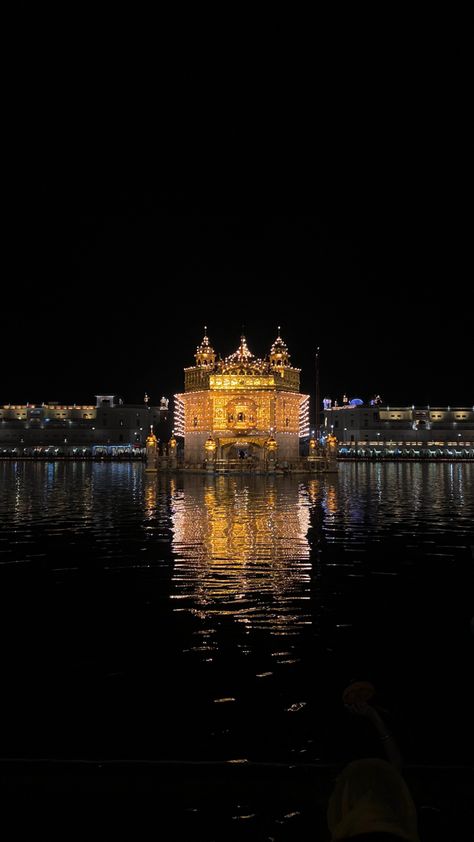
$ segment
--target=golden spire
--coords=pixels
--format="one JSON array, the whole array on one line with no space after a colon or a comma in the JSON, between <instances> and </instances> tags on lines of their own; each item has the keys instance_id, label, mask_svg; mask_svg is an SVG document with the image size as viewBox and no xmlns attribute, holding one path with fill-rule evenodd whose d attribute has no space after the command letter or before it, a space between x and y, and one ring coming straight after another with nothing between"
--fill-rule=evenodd
<instances>
[{"instance_id":1,"label":"golden spire","mask_svg":"<svg viewBox=\"0 0 474 842\"><path fill-rule=\"evenodd\" d=\"M215 352L210 343L207 333L207 326L204 326L204 336L201 344L197 347L195 357L197 366L202 367L214 367L216 356Z\"/></svg>"},{"instance_id":2,"label":"golden spire","mask_svg":"<svg viewBox=\"0 0 474 842\"><path fill-rule=\"evenodd\" d=\"M238 348L235 353L231 355L228 359L235 361L247 361L253 358L254 356L248 347L246 338L242 333L240 340L240 344Z\"/></svg>"},{"instance_id":3,"label":"golden spire","mask_svg":"<svg viewBox=\"0 0 474 842\"><path fill-rule=\"evenodd\" d=\"M281 328L282 327L278 326L278 335L271 347L270 354L270 360L271 366L281 367L290 365L290 357L287 346L280 334Z\"/></svg>"}]
</instances>

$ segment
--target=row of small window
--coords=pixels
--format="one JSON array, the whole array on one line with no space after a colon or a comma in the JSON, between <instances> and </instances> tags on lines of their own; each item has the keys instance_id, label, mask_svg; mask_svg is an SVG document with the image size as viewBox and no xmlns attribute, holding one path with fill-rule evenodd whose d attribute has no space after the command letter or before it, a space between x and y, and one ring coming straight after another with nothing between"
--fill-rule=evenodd
<instances>
[{"instance_id":1,"label":"row of small window","mask_svg":"<svg viewBox=\"0 0 474 842\"><path fill-rule=\"evenodd\" d=\"M228 423L232 423L236 420L238 422L244 422L246 419L246 414L241 412L237 414L236 419L235 419L233 414L228 415ZM197 428L198 422L198 417L194 415L193 422L193 426ZM254 423L255 419L252 414L248 419L248 423ZM290 422L289 418L287 416L285 419L285 426L288 427Z\"/></svg>"},{"instance_id":2,"label":"row of small window","mask_svg":"<svg viewBox=\"0 0 474 842\"><path fill-rule=\"evenodd\" d=\"M468 418L468 414L459 414L455 413L454 416L455 420L464 420ZM444 414L431 414L430 417L433 420L439 420L443 418L444 418Z\"/></svg>"},{"instance_id":3,"label":"row of small window","mask_svg":"<svg viewBox=\"0 0 474 842\"><path fill-rule=\"evenodd\" d=\"M452 441L444 442L423 442L406 440L396 442L389 439L386 440L368 441L368 435L365 436L365 441L355 441L355 437L351 434L350 441L345 444L369 445L378 447L382 446L386 447L391 446L403 446L407 447L416 446L435 446L439 447L446 446L471 446L471 442L457 440L456 442ZM344 446L344 442L339 442L339 445Z\"/></svg>"},{"instance_id":4,"label":"row of small window","mask_svg":"<svg viewBox=\"0 0 474 842\"><path fill-rule=\"evenodd\" d=\"M237 414L235 419L233 414L229 414L228 417L228 422L230 423L234 422L234 419L238 422L242 422L246 420L246 415L242 412L237 413ZM249 422L252 423L256 420L255 419L253 415L250 415L248 419Z\"/></svg>"}]
</instances>

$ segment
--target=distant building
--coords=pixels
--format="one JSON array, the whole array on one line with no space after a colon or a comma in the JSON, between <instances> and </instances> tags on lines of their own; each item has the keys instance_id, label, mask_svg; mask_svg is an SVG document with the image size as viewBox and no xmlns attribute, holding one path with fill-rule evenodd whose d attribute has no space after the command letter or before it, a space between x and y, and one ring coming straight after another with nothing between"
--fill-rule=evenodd
<instances>
[{"instance_id":1,"label":"distant building","mask_svg":"<svg viewBox=\"0 0 474 842\"><path fill-rule=\"evenodd\" d=\"M67 453L83 450L95 452L99 450L110 453L143 448L152 423L156 436L167 442L171 434L172 420L167 398L163 398L158 406L151 406L147 403L141 404L125 404L116 395L97 395L95 405L65 405L54 402L40 404L6 405L0 408L0 453L14 450L18 453L49 450Z\"/></svg>"},{"instance_id":2,"label":"distant building","mask_svg":"<svg viewBox=\"0 0 474 842\"><path fill-rule=\"evenodd\" d=\"M299 459L299 437L309 434L308 413L308 396L300 393L300 370L291 366L288 348L279 334L266 359L259 359L252 354L243 335L236 352L224 359L218 359L206 333L195 354L196 365L185 369L185 392L175 396L175 434L184 437L184 458L187 465L199 465L206 458L206 449L213 448L218 461L229 463L239 460L256 465L263 465L269 451L277 452L279 462L293 463Z\"/></svg>"},{"instance_id":3,"label":"distant building","mask_svg":"<svg viewBox=\"0 0 474 842\"><path fill-rule=\"evenodd\" d=\"M359 455L365 455L362 451L381 450L401 455L411 455L406 451L423 450L423 455L453 455L474 455L474 407L396 407L383 405L378 397L367 404L357 398L340 406L332 406L330 400L325 398L323 414L325 431L334 433L339 443L339 451L341 455L350 455L351 451Z\"/></svg>"}]
</instances>

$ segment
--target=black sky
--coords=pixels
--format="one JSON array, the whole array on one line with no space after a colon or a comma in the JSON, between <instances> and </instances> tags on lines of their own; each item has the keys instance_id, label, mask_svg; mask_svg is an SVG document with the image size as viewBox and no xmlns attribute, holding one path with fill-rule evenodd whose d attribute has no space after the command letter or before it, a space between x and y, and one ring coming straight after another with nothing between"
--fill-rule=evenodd
<instances>
[{"instance_id":1,"label":"black sky","mask_svg":"<svg viewBox=\"0 0 474 842\"><path fill-rule=\"evenodd\" d=\"M4 363L0 388L0 402L91 402L96 393L118 393L128 402L141 401L146 389L153 401L182 389L184 365L190 365L205 323L214 347L224 356L236 349L243 324L251 351L265 356L280 324L294 364L302 368L302 389L314 391L314 349L321 347L321 394L340 400L344 394L370 399L376 392L390 404L472 405L474 401L472 370L472 297L466 228L445 171L433 179L430 166L404 168L408 158L396 162L378 159L354 179L347 164L323 160L305 176L296 171L284 182L266 166L264 181L256 160L236 171L229 160L199 172L191 164L173 178L167 168L150 171L132 156L103 169L98 159L83 163L79 171L72 157L50 154L16 170L16 189L7 233L15 270L4 286Z\"/></svg>"},{"instance_id":2,"label":"black sky","mask_svg":"<svg viewBox=\"0 0 474 842\"><path fill-rule=\"evenodd\" d=\"M161 19L158 29L141 16L124 18L125 36L113 36L110 13L67 17L22 7L15 45L17 59L9 84L12 106L5 119L8 150L4 155L4 243L1 303L3 351L0 403L51 400L89 403L97 392L116 392L129 402L142 400L145 389L154 401L183 388L183 366L190 364L206 323L215 348L224 356L236 348L243 323L251 350L266 354L280 324L305 390L312 391L315 348L321 346L321 393L340 400L343 393L368 399L376 392L391 404L473 405L472 260L469 167L468 51L459 50L457 37L449 57L441 41L427 36L426 23L380 27L374 40L372 15L360 40L347 19L310 29L306 44L300 18L294 38L260 36L246 21L234 48L227 28L209 45L192 30L193 51L186 49L182 20L175 29Z\"/></svg>"}]
</instances>

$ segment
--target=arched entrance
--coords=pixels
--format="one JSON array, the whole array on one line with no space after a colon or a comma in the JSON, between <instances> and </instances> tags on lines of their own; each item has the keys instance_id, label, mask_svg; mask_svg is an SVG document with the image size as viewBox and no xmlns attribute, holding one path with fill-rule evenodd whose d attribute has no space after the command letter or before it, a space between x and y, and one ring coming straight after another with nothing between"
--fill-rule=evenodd
<instances>
[{"instance_id":1,"label":"arched entrance","mask_svg":"<svg viewBox=\"0 0 474 842\"><path fill-rule=\"evenodd\" d=\"M264 460L264 450L263 443L253 441L233 439L227 442L222 442L221 447L221 457L224 461L238 465L245 466L249 466L256 465Z\"/></svg>"}]
</instances>

